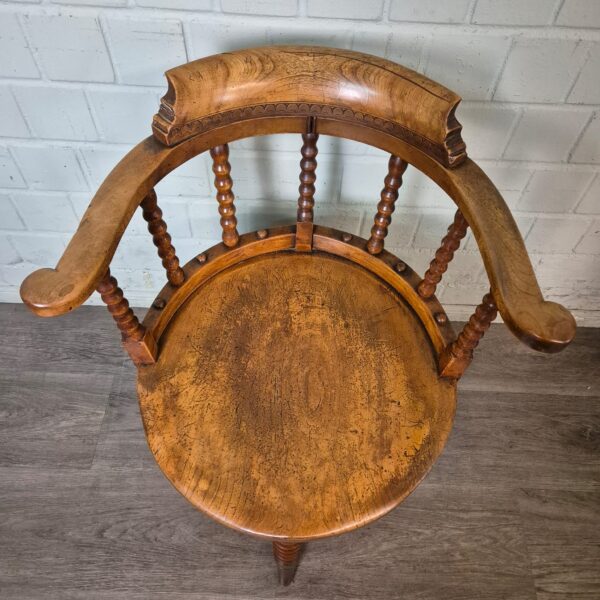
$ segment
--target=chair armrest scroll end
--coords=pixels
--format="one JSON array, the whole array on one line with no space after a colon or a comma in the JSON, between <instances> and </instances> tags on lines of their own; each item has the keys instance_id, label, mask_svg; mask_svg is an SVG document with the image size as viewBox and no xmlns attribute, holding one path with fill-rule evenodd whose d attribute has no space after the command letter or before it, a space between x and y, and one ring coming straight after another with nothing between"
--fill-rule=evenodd
<instances>
[{"instance_id":1,"label":"chair armrest scroll end","mask_svg":"<svg viewBox=\"0 0 600 600\"><path fill-rule=\"evenodd\" d=\"M23 301L28 308L38 316L45 317L51 317L65 314L76 308L88 298L77 295L80 290L70 278L66 277L57 269L43 268L35 271L25 278L20 288L20 294Z\"/></svg>"},{"instance_id":2,"label":"chair armrest scroll end","mask_svg":"<svg viewBox=\"0 0 600 600\"><path fill-rule=\"evenodd\" d=\"M508 314L502 315L508 327L520 340L534 350L546 353L557 353L565 349L574 339L576 332L576 322L571 313L563 306L557 303L549 301L542 301L537 311L528 315L528 322L530 326L526 329L516 325ZM502 314L502 307L498 306Z\"/></svg>"}]
</instances>

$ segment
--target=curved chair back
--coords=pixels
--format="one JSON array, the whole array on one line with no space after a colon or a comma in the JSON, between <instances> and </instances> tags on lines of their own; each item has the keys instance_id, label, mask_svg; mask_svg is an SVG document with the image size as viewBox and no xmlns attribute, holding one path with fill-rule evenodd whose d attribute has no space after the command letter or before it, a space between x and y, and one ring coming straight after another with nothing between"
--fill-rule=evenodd
<instances>
[{"instance_id":1,"label":"curved chair back","mask_svg":"<svg viewBox=\"0 0 600 600\"><path fill-rule=\"evenodd\" d=\"M550 352L561 350L573 339L575 328L572 316L560 304L544 301L516 223L495 186L467 155L455 111L460 99L455 93L411 70L380 58L344 50L298 46L248 49L209 57L167 71L168 89L153 122L153 135L140 143L115 168L100 187L73 238L55 269L41 269L28 277L22 287L22 299L39 315L52 316L77 308L96 288L102 293L120 327L130 353L139 365L156 359L156 343L172 312L199 284L202 278L195 270L208 256L202 254L194 266L180 267L158 205L153 186L181 164L202 152L211 151L224 244L212 254L258 252L261 239L249 241L238 233L227 143L246 137L276 133L297 133L303 136L297 223L268 244L291 245L300 251L332 247L336 234L312 225L317 162L317 142L320 134L342 137L372 145L389 153L388 173L381 192L369 240L338 238L347 246L335 252L354 256L384 277L404 271L403 263L385 252L384 243L404 172L410 164L435 181L458 206L456 216L423 278L407 269L400 284L405 297L421 318L435 346L440 348L440 375L459 378L471 359L472 351L498 310L513 333L534 349ZM151 313L143 326L135 319L108 268L121 237L135 210L141 205L170 282L159 297L168 307L154 307L162 316ZM468 227L472 228L492 287L461 334L455 339L433 294Z\"/></svg>"}]
</instances>

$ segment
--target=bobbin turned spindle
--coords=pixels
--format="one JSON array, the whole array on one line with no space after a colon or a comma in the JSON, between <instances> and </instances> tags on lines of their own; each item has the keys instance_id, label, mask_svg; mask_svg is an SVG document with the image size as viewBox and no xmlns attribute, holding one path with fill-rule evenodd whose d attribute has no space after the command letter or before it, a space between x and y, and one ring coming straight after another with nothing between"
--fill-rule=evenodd
<instances>
[{"instance_id":1,"label":"bobbin turned spindle","mask_svg":"<svg viewBox=\"0 0 600 600\"><path fill-rule=\"evenodd\" d=\"M455 341L445 349L440 358L440 375L443 377L460 378L473 358L473 352L497 315L497 307L490 291L484 297Z\"/></svg>"},{"instance_id":2,"label":"bobbin turned spindle","mask_svg":"<svg viewBox=\"0 0 600 600\"><path fill-rule=\"evenodd\" d=\"M157 248L159 256L166 271L169 282L175 286L179 286L183 283L185 278L183 270L181 269L179 259L171 242L171 237L167 231L167 226L162 217L163 213L158 206L156 193L152 190L141 203L144 218L148 224L148 230L152 235L154 244Z\"/></svg>"},{"instance_id":3,"label":"bobbin turned spindle","mask_svg":"<svg viewBox=\"0 0 600 600\"><path fill-rule=\"evenodd\" d=\"M397 156L391 154L388 164L388 173L384 181L384 187L381 192L376 214L374 220L374 224L371 230L371 235L367 245L368 252L372 254L378 254L384 249L384 239L388 233L388 229L392 219L392 213L394 212L395 204L399 194L398 190L402 184L402 176L409 164Z\"/></svg>"},{"instance_id":4,"label":"bobbin turned spindle","mask_svg":"<svg viewBox=\"0 0 600 600\"><path fill-rule=\"evenodd\" d=\"M418 293L423 298L429 298L435 294L436 289L454 256L460 245L461 241L466 235L468 224L460 210L457 209L453 222L448 228L448 232L442 240L440 248L436 251L435 256L418 287Z\"/></svg>"},{"instance_id":5,"label":"bobbin turned spindle","mask_svg":"<svg viewBox=\"0 0 600 600\"><path fill-rule=\"evenodd\" d=\"M237 229L237 219L235 215L236 211L234 201L235 197L232 189L233 183L230 174L231 170L231 166L228 160L229 154L229 148L227 144L223 144L211 148L210 153L213 160L212 170L215 175L214 183L217 190L216 198L219 204L219 212L221 216L220 223L223 231L222 236L223 243L229 247L234 247L238 244L239 236Z\"/></svg>"},{"instance_id":6,"label":"bobbin turned spindle","mask_svg":"<svg viewBox=\"0 0 600 600\"><path fill-rule=\"evenodd\" d=\"M311 251L312 243L314 212L314 200L317 162L316 158L318 153L317 143L319 136L316 132L316 118L310 116L307 120L307 131L302 134L303 144L301 150L302 158L300 162L301 171L299 176L300 182L297 214L296 237L296 251Z\"/></svg>"},{"instance_id":7,"label":"bobbin turned spindle","mask_svg":"<svg viewBox=\"0 0 600 600\"><path fill-rule=\"evenodd\" d=\"M314 218L314 200L317 162L316 158L318 153L317 143L319 135L313 131L302 134L303 144L301 150L302 158L300 163L301 171L299 177L300 181L297 217L297 222L312 222ZM309 122L309 128L314 129L314 120Z\"/></svg>"},{"instance_id":8,"label":"bobbin turned spindle","mask_svg":"<svg viewBox=\"0 0 600 600\"><path fill-rule=\"evenodd\" d=\"M123 346L137 366L155 363L155 344L135 315L117 282L116 278L111 275L110 270L108 270L97 286L97 290L100 294L121 333Z\"/></svg>"},{"instance_id":9,"label":"bobbin turned spindle","mask_svg":"<svg viewBox=\"0 0 600 600\"><path fill-rule=\"evenodd\" d=\"M288 542L279 542L273 542L273 552L276 562L278 571L278 575L280 583L285 586L289 585L293 580L295 576L299 562L303 544Z\"/></svg>"},{"instance_id":10,"label":"bobbin turned spindle","mask_svg":"<svg viewBox=\"0 0 600 600\"><path fill-rule=\"evenodd\" d=\"M107 270L105 277L99 283L97 289L121 332L123 340L130 339L138 341L142 339L144 335L144 329L135 315L117 282L116 278L111 275L110 270Z\"/></svg>"}]
</instances>

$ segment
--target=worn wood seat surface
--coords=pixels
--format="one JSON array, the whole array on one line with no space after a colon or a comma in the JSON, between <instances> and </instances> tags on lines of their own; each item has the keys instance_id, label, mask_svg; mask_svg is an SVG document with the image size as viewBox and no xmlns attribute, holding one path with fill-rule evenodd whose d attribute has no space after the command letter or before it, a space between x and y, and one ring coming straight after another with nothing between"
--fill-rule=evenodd
<instances>
[{"instance_id":1,"label":"worn wood seat surface","mask_svg":"<svg viewBox=\"0 0 600 600\"><path fill-rule=\"evenodd\" d=\"M303 540L347 531L371 521L393 508L414 488L430 468L446 441L455 411L455 382L438 377L435 353L420 320L395 290L369 271L346 260L323 253L308 254L289 252L269 253L240 263L207 280L177 311L163 335L158 362L139 369L138 384L141 410L149 444L162 470L178 490L197 507L227 525L258 535Z\"/></svg>"}]
</instances>

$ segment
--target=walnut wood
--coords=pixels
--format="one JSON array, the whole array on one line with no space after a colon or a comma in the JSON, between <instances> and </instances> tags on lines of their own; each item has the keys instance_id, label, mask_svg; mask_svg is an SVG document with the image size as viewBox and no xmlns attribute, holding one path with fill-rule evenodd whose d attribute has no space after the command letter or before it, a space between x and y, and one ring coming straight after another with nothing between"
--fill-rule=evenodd
<instances>
[{"instance_id":1,"label":"walnut wood","mask_svg":"<svg viewBox=\"0 0 600 600\"><path fill-rule=\"evenodd\" d=\"M491 293L487 293L457 338L442 354L440 358L440 375L443 377L460 378L472 360L474 350L485 333L489 329L491 322L497 317L497 307Z\"/></svg>"},{"instance_id":2,"label":"walnut wood","mask_svg":"<svg viewBox=\"0 0 600 600\"><path fill-rule=\"evenodd\" d=\"M317 143L319 135L313 131L302 134L303 144L301 150L302 158L300 162L301 171L299 177L300 181L297 217L297 222L313 222L314 218L314 201L317 161L316 159L318 152ZM314 120L311 119L310 129L314 129Z\"/></svg>"},{"instance_id":3,"label":"walnut wood","mask_svg":"<svg viewBox=\"0 0 600 600\"><path fill-rule=\"evenodd\" d=\"M302 134L303 144L301 150L302 158L300 162L300 178L296 233L296 251L310 251L312 247L314 210L314 200L317 162L316 158L318 153L317 143L319 135L315 133L316 121L315 117L308 117L307 122L307 132Z\"/></svg>"},{"instance_id":4,"label":"walnut wood","mask_svg":"<svg viewBox=\"0 0 600 600\"><path fill-rule=\"evenodd\" d=\"M171 242L171 237L167 231L167 226L165 222L162 218L163 214L157 203L157 196L153 189L141 203L144 218L148 224L148 230L152 235L154 244L157 248L159 256L166 271L169 282L173 285L178 286L182 284L184 280L184 273L180 266L179 259Z\"/></svg>"},{"instance_id":5,"label":"walnut wood","mask_svg":"<svg viewBox=\"0 0 600 600\"><path fill-rule=\"evenodd\" d=\"M220 222L223 230L222 237L224 244L229 247L233 247L238 243L239 237L237 229L237 220L235 216L236 211L234 203L235 196L232 190L233 183L230 174L231 170L231 166L228 160L229 154L229 148L227 144L223 144L211 148L210 153L213 160L213 164L212 169L215 175L214 185L217 189L217 200L219 204L219 212L221 216Z\"/></svg>"},{"instance_id":6,"label":"walnut wood","mask_svg":"<svg viewBox=\"0 0 600 600\"><path fill-rule=\"evenodd\" d=\"M305 221L296 223L295 248L298 251L302 251L307 252L312 250L313 244L314 225L312 221Z\"/></svg>"},{"instance_id":7,"label":"walnut wood","mask_svg":"<svg viewBox=\"0 0 600 600\"><path fill-rule=\"evenodd\" d=\"M384 239L387 235L389 226L392 220L392 215L398 195L398 191L402 183L402 176L409 164L397 156L391 155L388 164L388 173L385 178L384 183L384 187L381 192L376 214L374 220L374 224L371 230L371 236L366 247L371 254L378 254L384 249Z\"/></svg>"},{"instance_id":8,"label":"walnut wood","mask_svg":"<svg viewBox=\"0 0 600 600\"><path fill-rule=\"evenodd\" d=\"M418 287L419 294L424 298L429 298L435 294L436 289L454 256L454 254L460 246L461 241L465 236L469 225L459 209L455 214L453 222L448 228L448 232L442 240L440 248L436 251L435 256Z\"/></svg>"},{"instance_id":9,"label":"walnut wood","mask_svg":"<svg viewBox=\"0 0 600 600\"><path fill-rule=\"evenodd\" d=\"M245 137L270 133L303 133L306 129L306 116L256 112L247 118L242 114L239 122L214 123L214 129L207 129L172 147L165 147L151 137L145 140L124 157L102 184L72 239L55 269L42 269L31 274L21 285L21 298L39 316L52 316L69 312L84 302L94 290L106 271L125 228L138 205L164 176L190 158L215 146ZM451 169L445 167L420 148L391 133L376 129L361 121L347 121L325 115L322 110L318 120L318 134L337 135L372 145L402 158L422 171L444 189L456 203L472 229L480 249L496 302L503 319L518 338L535 349L550 352L559 351L569 344L575 333L575 323L570 313L559 304L544 301L518 229L506 205L497 190L477 165L467 158L459 168Z\"/></svg>"},{"instance_id":10,"label":"walnut wood","mask_svg":"<svg viewBox=\"0 0 600 600\"><path fill-rule=\"evenodd\" d=\"M124 339L129 338L138 341L142 339L144 335L144 329L130 307L128 302L124 297L123 293L115 277L111 276L110 271L107 271L106 275L100 282L97 289L121 332Z\"/></svg>"},{"instance_id":11,"label":"walnut wood","mask_svg":"<svg viewBox=\"0 0 600 600\"><path fill-rule=\"evenodd\" d=\"M130 307L115 277L111 276L109 269L98 285L97 289L121 332L123 346L137 366L154 364L156 353L156 346L152 337L140 323Z\"/></svg>"},{"instance_id":12,"label":"walnut wood","mask_svg":"<svg viewBox=\"0 0 600 600\"><path fill-rule=\"evenodd\" d=\"M232 528L274 541L302 542L352 530L380 517L398 504L424 477L443 448L452 424L455 406L456 381L438 376L438 357L419 318L399 293L381 278L353 261L316 250L312 253L297 253L290 249L244 259L210 277L177 309L160 339L160 353L156 364L138 370L138 395L148 443L162 471L181 494L204 513ZM213 259L209 258L198 270L208 269ZM383 263L363 250L358 250L369 259Z\"/></svg>"},{"instance_id":13,"label":"walnut wood","mask_svg":"<svg viewBox=\"0 0 600 600\"><path fill-rule=\"evenodd\" d=\"M279 580L282 585L286 586L292 583L299 563L301 552L303 544L290 542L276 541L272 543L274 557L277 565Z\"/></svg>"},{"instance_id":14,"label":"walnut wood","mask_svg":"<svg viewBox=\"0 0 600 600\"><path fill-rule=\"evenodd\" d=\"M154 119L153 127L155 138L168 145L173 145L216 126L262 115L276 117L296 115L326 117L345 122L356 122L374 129L393 133L398 138L409 142L445 165L455 166L466 158L465 145L460 135L461 127L454 114L460 98L448 89L407 68L377 57L346 50L301 46L280 46L249 49L204 58L166 71L169 88Z\"/></svg>"}]
</instances>

